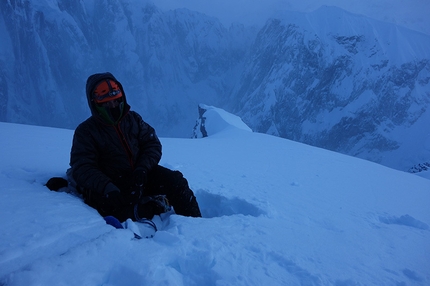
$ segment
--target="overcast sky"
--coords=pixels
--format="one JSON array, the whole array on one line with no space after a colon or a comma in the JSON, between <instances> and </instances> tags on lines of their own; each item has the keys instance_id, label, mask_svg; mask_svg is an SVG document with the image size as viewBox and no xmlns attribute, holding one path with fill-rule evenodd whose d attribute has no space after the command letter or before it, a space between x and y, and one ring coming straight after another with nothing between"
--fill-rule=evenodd
<instances>
[{"instance_id":1,"label":"overcast sky","mask_svg":"<svg viewBox=\"0 0 430 286\"><path fill-rule=\"evenodd\" d=\"M337 6L351 12L368 16L376 19L399 24L426 33L430 35L430 0L153 0L154 5L164 10L179 8L186 8L204 13L204 14L218 18L223 24L228 26L233 22L239 22L245 24L262 24L272 15L278 11L283 10L294 10L307 12L312 11L323 5Z\"/></svg>"}]
</instances>

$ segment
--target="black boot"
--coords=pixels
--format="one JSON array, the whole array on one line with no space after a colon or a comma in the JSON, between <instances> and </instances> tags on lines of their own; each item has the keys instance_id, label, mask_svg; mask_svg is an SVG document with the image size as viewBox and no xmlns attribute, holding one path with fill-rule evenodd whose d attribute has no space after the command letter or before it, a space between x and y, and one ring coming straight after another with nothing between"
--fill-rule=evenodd
<instances>
[{"instance_id":1,"label":"black boot","mask_svg":"<svg viewBox=\"0 0 430 286\"><path fill-rule=\"evenodd\" d=\"M185 206L182 211L182 215L186 216L195 217L202 217L196 198L193 194L188 204L186 205Z\"/></svg>"},{"instance_id":2,"label":"black boot","mask_svg":"<svg viewBox=\"0 0 430 286\"><path fill-rule=\"evenodd\" d=\"M160 166L155 166L148 174L148 182L146 190L146 195L151 195L162 194L166 196L170 204L174 209L176 214L186 216L197 217L201 217L199 206L193 192L189 187L188 182L180 171L173 171L167 168Z\"/></svg>"},{"instance_id":3,"label":"black boot","mask_svg":"<svg viewBox=\"0 0 430 286\"><path fill-rule=\"evenodd\" d=\"M180 215L194 217L202 217L198 203L194 194L190 188L189 189L188 184L186 184L186 185L179 189L179 197L178 195L179 201L178 199L174 200L175 204L171 203L175 210L175 213Z\"/></svg>"}]
</instances>

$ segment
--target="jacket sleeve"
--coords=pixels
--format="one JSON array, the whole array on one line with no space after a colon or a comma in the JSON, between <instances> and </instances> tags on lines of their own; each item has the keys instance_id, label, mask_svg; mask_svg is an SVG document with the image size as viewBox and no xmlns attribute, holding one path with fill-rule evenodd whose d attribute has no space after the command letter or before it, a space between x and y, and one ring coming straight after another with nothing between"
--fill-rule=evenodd
<instances>
[{"instance_id":1,"label":"jacket sleeve","mask_svg":"<svg viewBox=\"0 0 430 286\"><path fill-rule=\"evenodd\" d=\"M97 145L91 133L86 127L81 125L76 128L73 139L70 158L70 165L72 169L72 175L78 186L86 188L92 192L94 191L100 194L103 194L104 188L111 180L99 169L98 162L99 151L98 150Z\"/></svg>"},{"instance_id":2,"label":"jacket sleeve","mask_svg":"<svg viewBox=\"0 0 430 286\"><path fill-rule=\"evenodd\" d=\"M136 161L135 168L147 172L157 165L161 159L162 153L162 146L160 141L153 127L148 124L144 122L140 115L136 113L133 113L138 123L139 133L138 137L139 145L139 152Z\"/></svg>"}]
</instances>

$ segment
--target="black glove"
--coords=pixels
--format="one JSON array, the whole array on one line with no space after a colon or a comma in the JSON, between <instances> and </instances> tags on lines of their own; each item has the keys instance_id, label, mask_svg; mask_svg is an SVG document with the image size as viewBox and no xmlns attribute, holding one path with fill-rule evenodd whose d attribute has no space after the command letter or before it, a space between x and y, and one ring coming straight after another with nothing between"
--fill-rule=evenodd
<instances>
[{"instance_id":1,"label":"black glove","mask_svg":"<svg viewBox=\"0 0 430 286\"><path fill-rule=\"evenodd\" d=\"M68 186L68 182L66 179L59 177L54 177L49 179L45 186L52 191L57 191L60 189Z\"/></svg>"},{"instance_id":2,"label":"black glove","mask_svg":"<svg viewBox=\"0 0 430 286\"><path fill-rule=\"evenodd\" d=\"M151 219L152 219L154 215L159 215L168 211L171 209L170 205L165 195L157 195L155 196L149 196L143 197L137 207L137 213L140 219L142 218Z\"/></svg>"},{"instance_id":3,"label":"black glove","mask_svg":"<svg viewBox=\"0 0 430 286\"><path fill-rule=\"evenodd\" d=\"M112 183L108 183L106 187L105 188L101 203L101 209L108 214L111 214L123 207L125 203L122 195L119 189Z\"/></svg>"},{"instance_id":4,"label":"black glove","mask_svg":"<svg viewBox=\"0 0 430 286\"><path fill-rule=\"evenodd\" d=\"M147 176L145 171L141 169L136 169L133 173L131 179L131 186L127 193L125 195L125 199L127 203L131 204L135 204L139 202L139 200L143 194L144 190L147 180Z\"/></svg>"},{"instance_id":5,"label":"black glove","mask_svg":"<svg viewBox=\"0 0 430 286\"><path fill-rule=\"evenodd\" d=\"M142 190L144 189L147 182L147 175L145 170L139 168L134 171L132 177L132 186L140 188Z\"/></svg>"},{"instance_id":6,"label":"black glove","mask_svg":"<svg viewBox=\"0 0 430 286\"><path fill-rule=\"evenodd\" d=\"M124 199L126 203L131 205L134 204L138 203L140 198L141 198L143 191L141 187L137 186L132 186L128 191L128 192L124 194Z\"/></svg>"}]
</instances>

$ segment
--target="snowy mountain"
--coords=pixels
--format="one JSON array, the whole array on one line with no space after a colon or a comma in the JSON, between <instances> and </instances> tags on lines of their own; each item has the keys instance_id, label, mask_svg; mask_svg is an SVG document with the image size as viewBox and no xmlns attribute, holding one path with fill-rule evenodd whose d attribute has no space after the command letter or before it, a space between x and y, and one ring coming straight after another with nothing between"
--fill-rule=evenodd
<instances>
[{"instance_id":1,"label":"snowy mountain","mask_svg":"<svg viewBox=\"0 0 430 286\"><path fill-rule=\"evenodd\" d=\"M430 181L414 175L394 170L377 164L273 136L250 132L237 117L217 108L206 106L207 126L218 126L207 138L187 139L161 138L163 149L162 165L182 171L195 193L204 218L190 218L173 215L164 219L162 228L150 239L135 240L132 232L107 225L99 214L76 197L65 192L51 192L43 185L51 176L66 176L73 131L69 130L4 123L0 123L0 190L0 242L0 285L369 285L428 285L430 281L429 241L430 237Z\"/></svg>"},{"instance_id":2,"label":"snowy mountain","mask_svg":"<svg viewBox=\"0 0 430 286\"><path fill-rule=\"evenodd\" d=\"M233 109L254 131L271 134L370 160L404 170L430 157L430 108L430 37L422 34L346 12L336 7L323 7L311 13L288 12L281 17L269 21L260 31L254 43L241 80L231 97L237 100Z\"/></svg>"},{"instance_id":3,"label":"snowy mountain","mask_svg":"<svg viewBox=\"0 0 430 286\"><path fill-rule=\"evenodd\" d=\"M350 0L346 1L342 0L270 0L246 2L246 6L242 0L219 0L215 1L207 0L177 0L173 1L161 0L153 0L156 6L164 10L172 10L185 7L190 10L197 11L218 18L225 26L229 26L233 23L238 22L248 25L253 25L262 26L267 20L280 11L290 10L288 11L311 12L322 6L336 6L346 11L382 21L398 25L430 35L430 20L428 16L430 9L430 2L426 0L410 0L406 2L403 0Z\"/></svg>"},{"instance_id":4,"label":"snowy mountain","mask_svg":"<svg viewBox=\"0 0 430 286\"><path fill-rule=\"evenodd\" d=\"M161 136L178 137L191 137L199 103L220 107L239 115L248 126L255 131L272 134L366 159L405 171L415 165L429 161L430 155L429 105L430 99L429 36L390 24L355 15L333 7L323 7L311 13L289 12L269 20L260 30L238 24L226 28L215 18L184 9L162 12L149 1L127 0L78 1L64 0L50 0L30 1L0 1L0 34L2 38L0 49L0 121L69 128L73 128L90 114L84 94L85 80L91 73L110 71L122 82L132 107L143 115L146 120L156 128Z\"/></svg>"}]
</instances>

